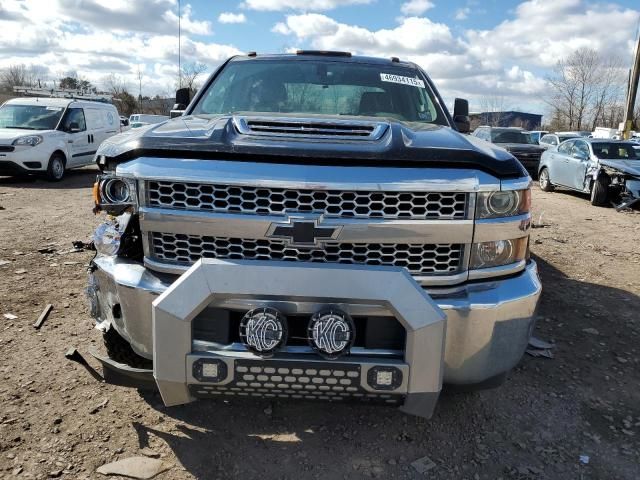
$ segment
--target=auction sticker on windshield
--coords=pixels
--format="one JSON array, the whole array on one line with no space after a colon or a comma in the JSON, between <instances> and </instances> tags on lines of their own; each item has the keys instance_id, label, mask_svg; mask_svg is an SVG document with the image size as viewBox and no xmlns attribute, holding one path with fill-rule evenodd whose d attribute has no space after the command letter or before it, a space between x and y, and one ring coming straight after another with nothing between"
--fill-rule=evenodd
<instances>
[{"instance_id":1,"label":"auction sticker on windshield","mask_svg":"<svg viewBox=\"0 0 640 480\"><path fill-rule=\"evenodd\" d=\"M424 81L417 78L408 77L391 74L385 73L381 73L380 75L382 82L388 82L395 83L423 88L425 88Z\"/></svg>"}]
</instances>

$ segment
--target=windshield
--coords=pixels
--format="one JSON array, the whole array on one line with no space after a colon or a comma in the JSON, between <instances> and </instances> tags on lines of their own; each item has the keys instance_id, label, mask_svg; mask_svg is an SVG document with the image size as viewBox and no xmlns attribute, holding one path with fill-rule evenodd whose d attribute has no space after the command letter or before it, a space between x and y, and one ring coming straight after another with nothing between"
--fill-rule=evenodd
<instances>
[{"instance_id":1,"label":"windshield","mask_svg":"<svg viewBox=\"0 0 640 480\"><path fill-rule=\"evenodd\" d=\"M495 143L505 143L528 144L536 144L531 138L529 134L521 131L513 130L492 130L491 134L492 142Z\"/></svg>"},{"instance_id":2,"label":"windshield","mask_svg":"<svg viewBox=\"0 0 640 480\"><path fill-rule=\"evenodd\" d=\"M227 65L204 94L191 113L196 114L231 114L239 112L384 117L388 117L403 121L431 123L448 125L443 112L436 102L433 94L415 69L356 63L336 62L317 60L264 61L234 62Z\"/></svg>"},{"instance_id":3,"label":"windshield","mask_svg":"<svg viewBox=\"0 0 640 480\"><path fill-rule=\"evenodd\" d=\"M592 145L593 151L596 156L601 159L636 159L640 158L633 147L633 145L628 143L614 143L594 142Z\"/></svg>"},{"instance_id":4,"label":"windshield","mask_svg":"<svg viewBox=\"0 0 640 480\"><path fill-rule=\"evenodd\" d=\"M23 105L5 104L0 109L0 128L9 128L35 130L51 130L56 128L64 110L63 107L59 107L35 105Z\"/></svg>"}]
</instances>

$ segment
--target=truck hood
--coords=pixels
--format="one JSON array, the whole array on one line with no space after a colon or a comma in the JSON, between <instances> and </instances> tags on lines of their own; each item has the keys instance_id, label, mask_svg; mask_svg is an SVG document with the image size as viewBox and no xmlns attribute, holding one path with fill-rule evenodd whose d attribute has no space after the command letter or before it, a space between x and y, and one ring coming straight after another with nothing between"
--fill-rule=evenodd
<instances>
[{"instance_id":1,"label":"truck hood","mask_svg":"<svg viewBox=\"0 0 640 480\"><path fill-rule=\"evenodd\" d=\"M349 120L383 122L389 125L378 140L346 140L339 138L313 138L302 136L266 136L240 133L234 124L232 116L187 116L175 118L166 122L128 131L110 138L102 143L97 153L98 157L104 156L109 166L143 156L176 158L260 161L276 163L387 166L417 166L480 169L499 178L519 178L527 175L520 163L510 154L504 150L474 137L463 135L448 127L429 124L401 122L390 119L373 118L369 119L342 117L334 118L340 121ZM313 117L324 121L335 119L331 117ZM273 113L272 117L276 122L280 117Z\"/></svg>"},{"instance_id":2,"label":"truck hood","mask_svg":"<svg viewBox=\"0 0 640 480\"><path fill-rule=\"evenodd\" d=\"M640 177L640 159L632 160L618 159L620 160L600 159L599 161L601 165L604 165L618 170L624 173L634 176Z\"/></svg>"}]
</instances>

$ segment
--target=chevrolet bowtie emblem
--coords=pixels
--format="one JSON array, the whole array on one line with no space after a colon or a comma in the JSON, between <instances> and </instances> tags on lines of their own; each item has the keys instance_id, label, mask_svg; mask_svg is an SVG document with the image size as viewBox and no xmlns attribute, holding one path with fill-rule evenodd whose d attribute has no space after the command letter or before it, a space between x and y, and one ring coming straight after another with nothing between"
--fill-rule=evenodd
<instances>
[{"instance_id":1,"label":"chevrolet bowtie emblem","mask_svg":"<svg viewBox=\"0 0 640 480\"><path fill-rule=\"evenodd\" d=\"M341 228L336 226L321 226L321 217L317 218L291 218L286 222L276 222L272 223L267 233L267 237L285 239L291 246L306 247L310 247L319 246L325 242L336 238Z\"/></svg>"}]
</instances>

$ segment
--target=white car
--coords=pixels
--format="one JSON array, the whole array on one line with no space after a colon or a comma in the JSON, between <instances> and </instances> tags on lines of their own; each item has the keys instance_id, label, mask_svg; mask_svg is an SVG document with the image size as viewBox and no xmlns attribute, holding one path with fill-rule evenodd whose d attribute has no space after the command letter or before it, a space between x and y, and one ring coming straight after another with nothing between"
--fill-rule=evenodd
<instances>
[{"instance_id":1,"label":"white car","mask_svg":"<svg viewBox=\"0 0 640 480\"><path fill-rule=\"evenodd\" d=\"M137 123L143 124L141 125L162 123L163 122L170 119L170 117L165 115L141 114L132 114L129 118L130 124Z\"/></svg>"},{"instance_id":2,"label":"white car","mask_svg":"<svg viewBox=\"0 0 640 480\"><path fill-rule=\"evenodd\" d=\"M13 98L0 106L0 175L31 174L45 174L49 180L58 181L62 179L67 169L92 164L95 152L103 141L121 131L119 115L114 105L100 102L58 98L25 98Z\"/></svg>"}]
</instances>

